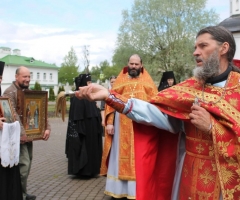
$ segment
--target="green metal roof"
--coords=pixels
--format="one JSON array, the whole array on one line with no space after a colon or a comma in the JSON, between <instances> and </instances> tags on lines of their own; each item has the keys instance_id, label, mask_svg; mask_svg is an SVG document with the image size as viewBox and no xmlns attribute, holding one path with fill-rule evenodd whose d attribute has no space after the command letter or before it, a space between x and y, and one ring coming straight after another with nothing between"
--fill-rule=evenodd
<instances>
[{"instance_id":1,"label":"green metal roof","mask_svg":"<svg viewBox=\"0 0 240 200\"><path fill-rule=\"evenodd\" d=\"M11 48L7 47L0 47L0 49L4 49L11 50Z\"/></svg>"},{"instance_id":2,"label":"green metal roof","mask_svg":"<svg viewBox=\"0 0 240 200\"><path fill-rule=\"evenodd\" d=\"M5 65L12 65L25 66L38 67L53 68L57 68L59 67L54 64L49 64L42 61L35 60L33 57L28 57L16 55L8 55L0 59L0 61L6 62L5 63Z\"/></svg>"}]
</instances>

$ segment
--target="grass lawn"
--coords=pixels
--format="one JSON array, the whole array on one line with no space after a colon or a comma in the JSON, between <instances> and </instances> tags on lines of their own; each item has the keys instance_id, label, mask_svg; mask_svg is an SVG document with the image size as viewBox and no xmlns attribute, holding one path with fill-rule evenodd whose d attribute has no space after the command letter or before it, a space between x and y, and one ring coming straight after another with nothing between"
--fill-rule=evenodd
<instances>
[{"instance_id":1,"label":"grass lawn","mask_svg":"<svg viewBox=\"0 0 240 200\"><path fill-rule=\"evenodd\" d=\"M55 111L55 102L52 102L48 103L48 111L51 112ZM67 102L67 110L69 111L70 104L71 103Z\"/></svg>"},{"instance_id":2,"label":"grass lawn","mask_svg":"<svg viewBox=\"0 0 240 200\"><path fill-rule=\"evenodd\" d=\"M48 112L54 112L55 110L55 104L49 104L48 102Z\"/></svg>"},{"instance_id":3,"label":"grass lawn","mask_svg":"<svg viewBox=\"0 0 240 200\"><path fill-rule=\"evenodd\" d=\"M49 102L48 105L48 117L51 117L49 118L54 117L55 117L55 102ZM68 117L69 106L70 108L70 104L71 103L67 102L67 109L66 114Z\"/></svg>"},{"instance_id":4,"label":"grass lawn","mask_svg":"<svg viewBox=\"0 0 240 200\"><path fill-rule=\"evenodd\" d=\"M55 111L55 103L54 105L52 104L48 104L48 112L52 112Z\"/></svg>"}]
</instances>

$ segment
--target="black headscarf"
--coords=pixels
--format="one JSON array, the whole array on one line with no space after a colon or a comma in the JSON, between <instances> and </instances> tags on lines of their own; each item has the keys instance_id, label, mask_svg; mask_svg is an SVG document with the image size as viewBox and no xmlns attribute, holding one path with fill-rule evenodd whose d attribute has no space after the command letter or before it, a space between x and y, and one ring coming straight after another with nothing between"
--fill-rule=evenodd
<instances>
[{"instance_id":1,"label":"black headscarf","mask_svg":"<svg viewBox=\"0 0 240 200\"><path fill-rule=\"evenodd\" d=\"M175 77L173 71L167 71L163 73L161 80L158 87L158 91L160 91L169 87L167 80L172 78L173 80L174 78L174 82L173 85L177 84L176 83Z\"/></svg>"},{"instance_id":2,"label":"black headscarf","mask_svg":"<svg viewBox=\"0 0 240 200\"><path fill-rule=\"evenodd\" d=\"M91 81L91 75L89 74L81 74L77 77L75 77L75 83L76 89L74 90L78 90L80 88L78 87L87 86L87 82L90 81Z\"/></svg>"},{"instance_id":3,"label":"black headscarf","mask_svg":"<svg viewBox=\"0 0 240 200\"><path fill-rule=\"evenodd\" d=\"M96 103L95 102L91 102L87 100L83 99L79 99L75 96L74 96L70 98L70 102L69 117L74 121L92 117L97 117L99 116L99 112L97 109ZM81 74L77 77L75 77L75 83L76 89L74 90L79 90L79 87L86 86L88 81L91 81L91 75L89 74Z\"/></svg>"}]
</instances>

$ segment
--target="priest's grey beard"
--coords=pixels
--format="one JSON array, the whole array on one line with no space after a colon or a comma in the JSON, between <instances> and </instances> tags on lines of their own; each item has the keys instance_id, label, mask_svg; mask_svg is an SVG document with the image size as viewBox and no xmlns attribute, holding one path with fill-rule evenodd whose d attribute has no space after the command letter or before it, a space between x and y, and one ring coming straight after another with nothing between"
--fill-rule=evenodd
<instances>
[{"instance_id":1,"label":"priest's grey beard","mask_svg":"<svg viewBox=\"0 0 240 200\"><path fill-rule=\"evenodd\" d=\"M203 60L197 57L194 58L200 60L203 62L203 66L201 67L196 66L193 70L193 73L196 78L201 82L205 83L208 78L211 78L216 76L219 75L220 69L219 70L220 61L218 55L218 50L216 49L209 57L207 60Z\"/></svg>"}]
</instances>

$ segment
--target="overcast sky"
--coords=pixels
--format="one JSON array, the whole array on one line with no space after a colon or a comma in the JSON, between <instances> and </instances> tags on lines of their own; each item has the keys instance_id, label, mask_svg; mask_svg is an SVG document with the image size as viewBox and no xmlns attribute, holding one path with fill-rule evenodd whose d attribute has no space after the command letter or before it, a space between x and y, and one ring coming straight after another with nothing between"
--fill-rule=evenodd
<instances>
[{"instance_id":1,"label":"overcast sky","mask_svg":"<svg viewBox=\"0 0 240 200\"><path fill-rule=\"evenodd\" d=\"M23 0L1 0L1 4L0 11L1 15L0 22L0 47L8 47L12 49L21 49L21 56L26 56L33 57L38 60L42 60L48 63L55 63L60 67L64 57L68 52L72 45L75 50L79 59L78 63L83 70L82 51L84 45L88 46L90 53L90 65L94 66L105 60L111 61L118 31L122 18L122 10L131 9L134 0L96 0L92 1L88 0L41 0L37 1ZM216 2L216 0L208 0L207 7L209 9L213 8L220 16L221 21L229 17L229 0L223 0Z\"/></svg>"}]
</instances>

